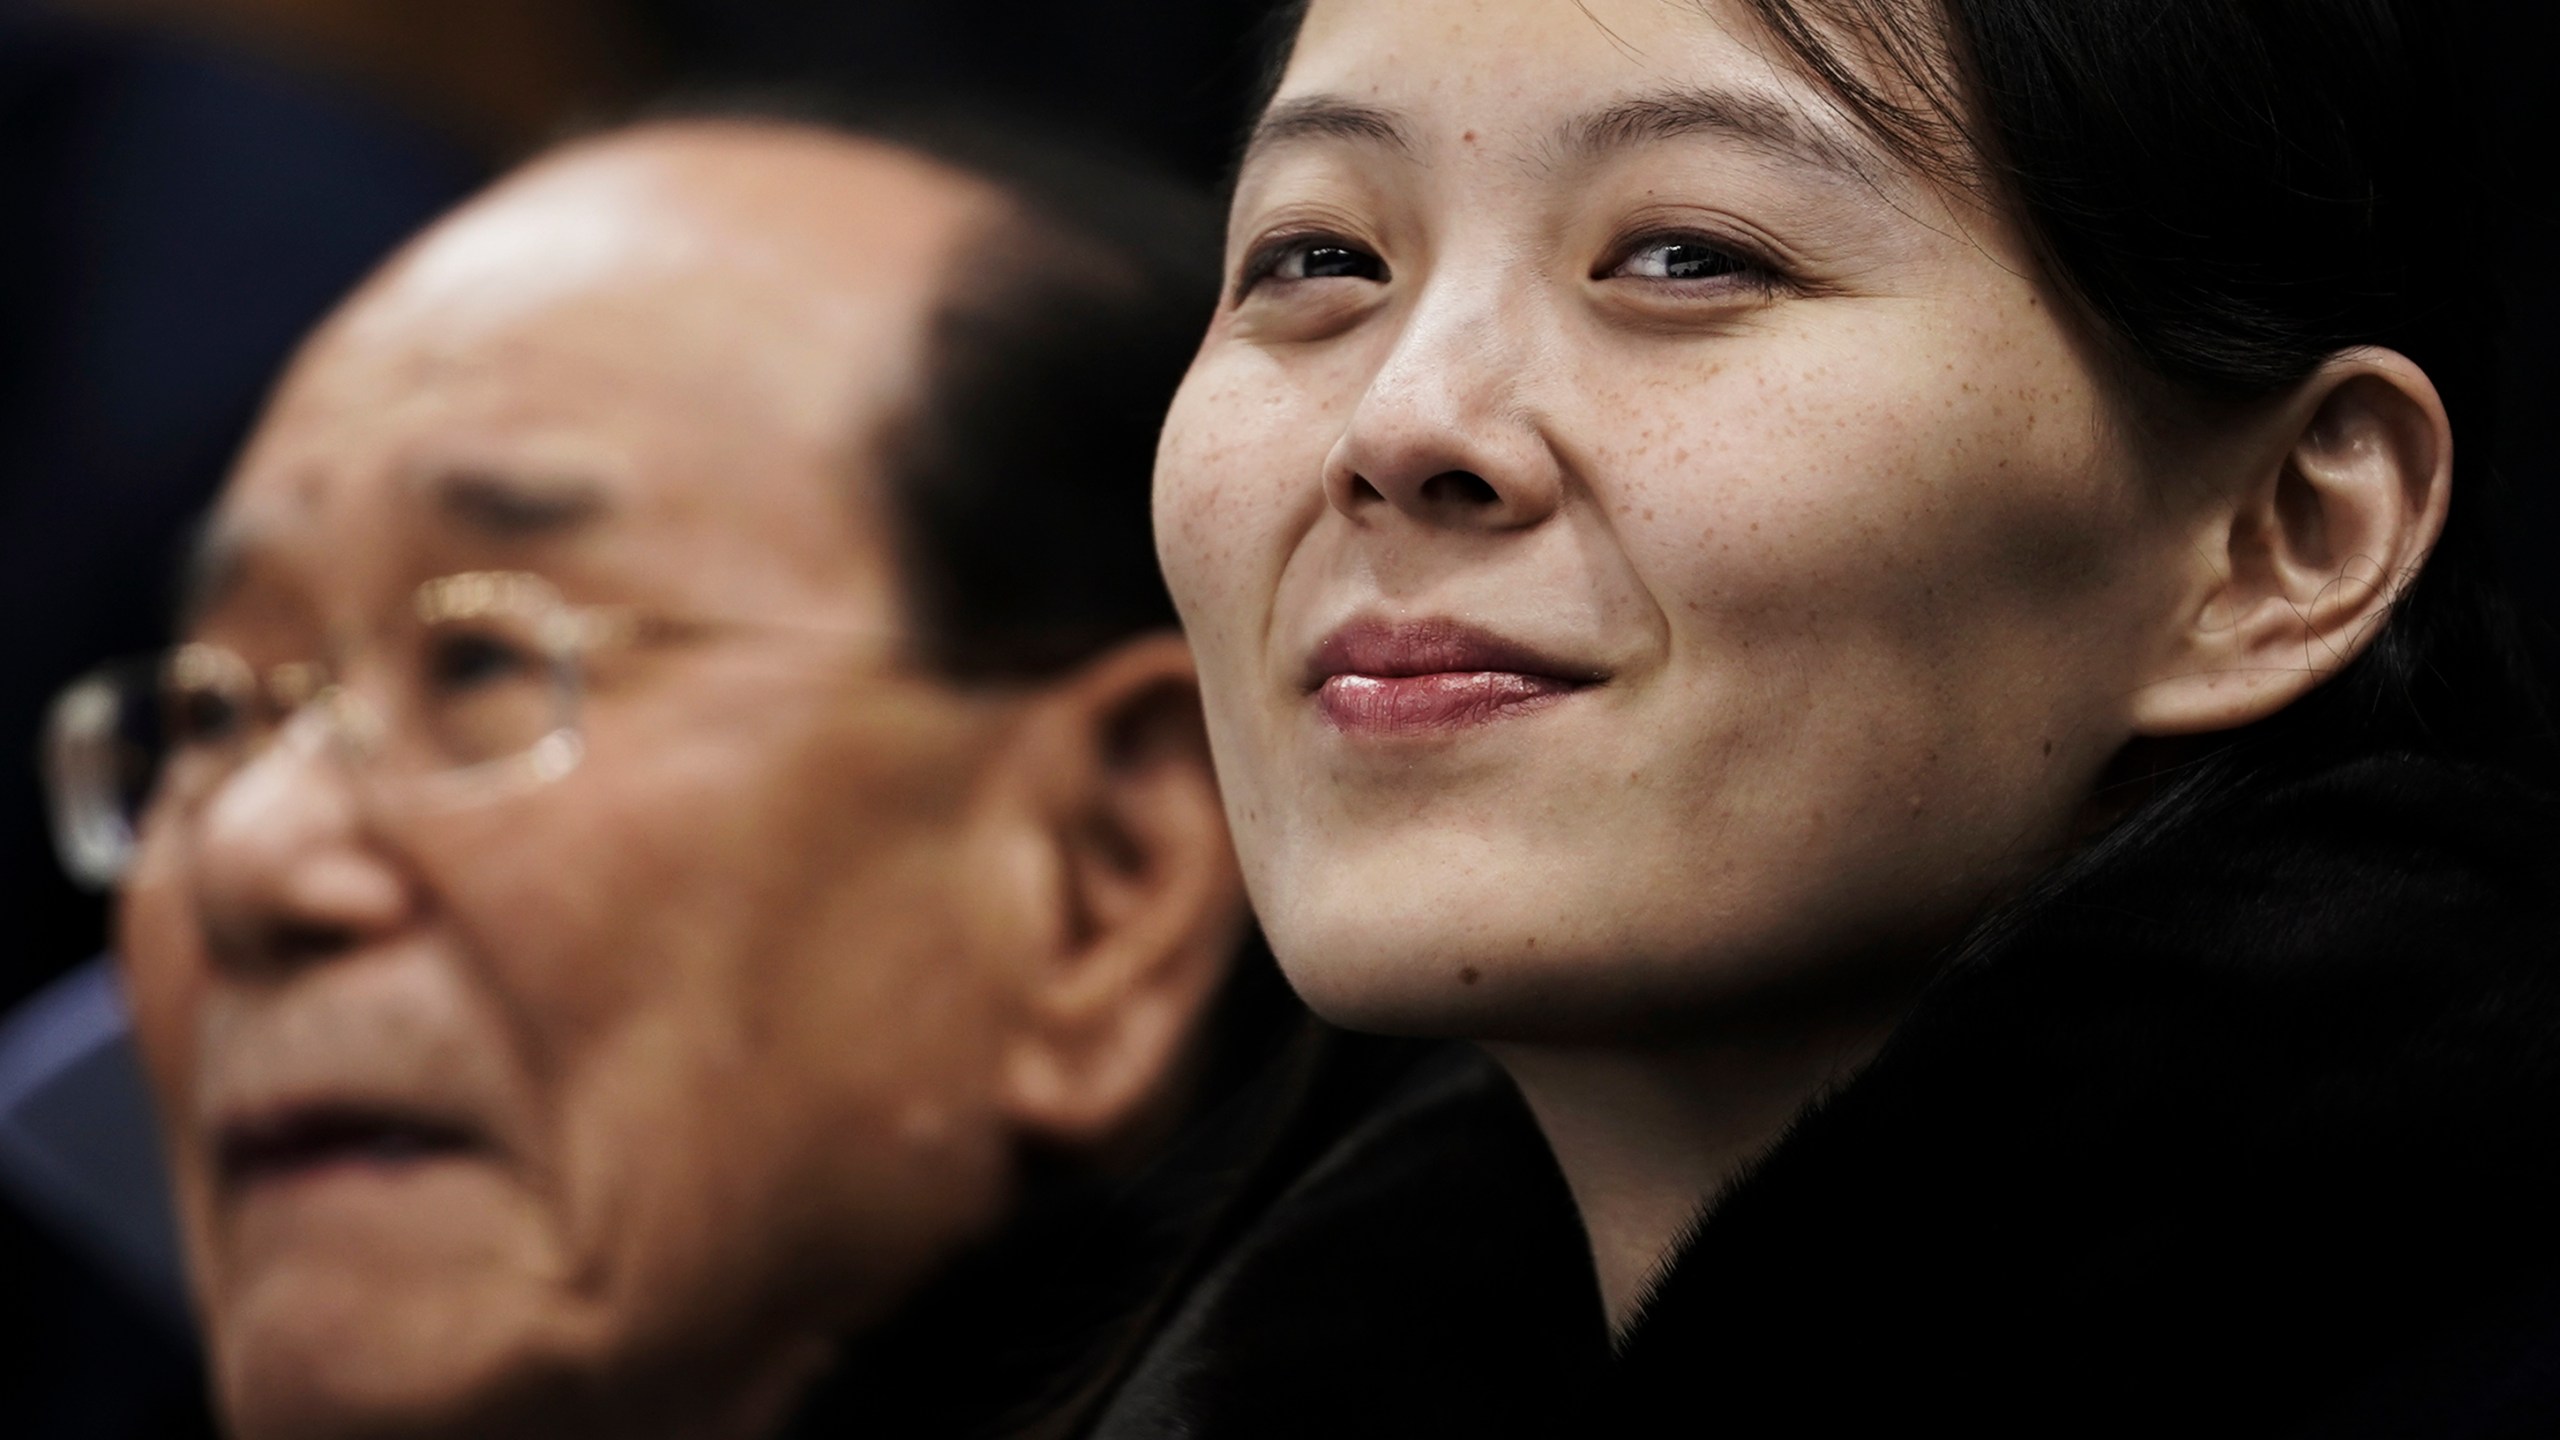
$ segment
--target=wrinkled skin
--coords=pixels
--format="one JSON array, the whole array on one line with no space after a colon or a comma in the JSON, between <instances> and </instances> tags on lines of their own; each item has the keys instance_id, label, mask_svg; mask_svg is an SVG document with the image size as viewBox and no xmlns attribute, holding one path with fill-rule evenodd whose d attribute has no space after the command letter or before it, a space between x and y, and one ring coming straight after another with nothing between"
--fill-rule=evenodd
<instances>
[{"instance_id":1,"label":"wrinkled skin","mask_svg":"<svg viewBox=\"0 0 2560 1440\"><path fill-rule=\"evenodd\" d=\"M677 125L625 133L545 161L429 234L315 338L294 364L218 508L220 578L190 630L264 665L339 653L433 576L478 568L539 570L574 600L744 621L739 633L598 656L584 713L587 757L558 783L462 807L384 805L323 750L279 743L185 813L155 813L123 908L123 946L143 1051L163 1107L219 1401L242 1436L756 1434L826 1354L826 1338L874 1318L1002 1209L1009 1175L1001 1077L1018 912L988 891L1022 867L979 782L1004 709L881 662L905 622L883 520L867 488L873 430L916 394L922 329L954 248L997 203L974 184L892 151L757 126ZM459 1151L243 1185L221 1168L223 1126L318 1100L431 1116L469 1139Z\"/></svg>"}]
</instances>

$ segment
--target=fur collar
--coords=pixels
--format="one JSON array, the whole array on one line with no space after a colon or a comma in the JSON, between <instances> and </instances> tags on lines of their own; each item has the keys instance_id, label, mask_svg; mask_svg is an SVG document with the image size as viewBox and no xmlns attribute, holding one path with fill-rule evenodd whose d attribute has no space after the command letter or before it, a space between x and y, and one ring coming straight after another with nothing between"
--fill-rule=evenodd
<instances>
[{"instance_id":1,"label":"fur collar","mask_svg":"<svg viewBox=\"0 0 2560 1440\"><path fill-rule=\"evenodd\" d=\"M1334 1036L1338 1050L1409 1057L1386 1086L1370 1086L1346 1124L1319 1127L1323 1143L1282 1168L1288 1183L1215 1251L1088 1434L1090 1440L1264 1440L1563 1436L1580 1430L1583 1372L1568 1359L1600 1360L1599 1295L1568 1191L1516 1090L1491 1062L1470 1049Z\"/></svg>"},{"instance_id":2,"label":"fur collar","mask_svg":"<svg viewBox=\"0 0 2560 1440\"><path fill-rule=\"evenodd\" d=\"M1196 1435L1238 1440L1267 1436L1558 1435L1567 1398L1555 1356L1598 1354L1598 1294L1564 1183L1516 1092L1488 1060L1463 1046L1354 1036L1311 1025L1133 1184L1105 1187L1051 1180L1000 1237L956 1266L887 1326L858 1343L799 1413L790 1440L843 1436L1030 1440L1074 1434L1110 1440Z\"/></svg>"},{"instance_id":3,"label":"fur collar","mask_svg":"<svg viewBox=\"0 0 2560 1440\"><path fill-rule=\"evenodd\" d=\"M1971 1434L2560 1434L2560 809L2499 775L2411 757L2381 757L2263 787L2082 872L1948 970L1865 1073L1809 1112L1708 1214L1652 1299L1610 1384L1620 1433L1829 1434L1904 1432L1936 1419Z\"/></svg>"}]
</instances>

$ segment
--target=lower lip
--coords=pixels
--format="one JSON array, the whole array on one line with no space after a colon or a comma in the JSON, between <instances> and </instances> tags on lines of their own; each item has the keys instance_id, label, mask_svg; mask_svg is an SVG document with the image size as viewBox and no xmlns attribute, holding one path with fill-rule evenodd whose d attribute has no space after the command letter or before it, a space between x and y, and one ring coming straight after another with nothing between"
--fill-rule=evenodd
<instances>
[{"instance_id":1,"label":"lower lip","mask_svg":"<svg viewBox=\"0 0 2560 1440\"><path fill-rule=\"evenodd\" d=\"M1499 671L1474 671L1402 676L1336 675L1326 679L1316 692L1317 707L1332 726L1341 731L1382 735L1421 734L1461 730L1544 709L1582 687L1579 683L1554 677Z\"/></svg>"},{"instance_id":2,"label":"lower lip","mask_svg":"<svg viewBox=\"0 0 2560 1440\"><path fill-rule=\"evenodd\" d=\"M422 1253L469 1255L477 1262L520 1209L521 1193L507 1172L483 1152L449 1152L396 1163L337 1160L237 1176L215 1197L212 1214L227 1258L249 1272L273 1263L404 1263Z\"/></svg>"}]
</instances>

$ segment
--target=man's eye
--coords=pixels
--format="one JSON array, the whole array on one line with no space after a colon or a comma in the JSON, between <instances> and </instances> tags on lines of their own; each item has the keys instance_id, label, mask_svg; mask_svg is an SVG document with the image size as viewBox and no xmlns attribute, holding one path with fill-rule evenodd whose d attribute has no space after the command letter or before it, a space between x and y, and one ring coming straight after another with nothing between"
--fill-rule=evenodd
<instances>
[{"instance_id":1,"label":"man's eye","mask_svg":"<svg viewBox=\"0 0 2560 1440\"><path fill-rule=\"evenodd\" d=\"M530 644L493 632L451 627L429 636L423 658L430 693L455 693L527 677L540 671L543 661Z\"/></svg>"},{"instance_id":2,"label":"man's eye","mask_svg":"<svg viewBox=\"0 0 2560 1440\"><path fill-rule=\"evenodd\" d=\"M1668 238L1645 243L1637 248L1609 272L1610 277L1680 281L1706 280L1755 273L1756 265L1726 249L1696 238Z\"/></svg>"},{"instance_id":3,"label":"man's eye","mask_svg":"<svg viewBox=\"0 0 2560 1440\"><path fill-rule=\"evenodd\" d=\"M178 686L168 696L166 724L170 744L177 746L218 746L238 736L247 722L244 709L237 697L207 686Z\"/></svg>"}]
</instances>

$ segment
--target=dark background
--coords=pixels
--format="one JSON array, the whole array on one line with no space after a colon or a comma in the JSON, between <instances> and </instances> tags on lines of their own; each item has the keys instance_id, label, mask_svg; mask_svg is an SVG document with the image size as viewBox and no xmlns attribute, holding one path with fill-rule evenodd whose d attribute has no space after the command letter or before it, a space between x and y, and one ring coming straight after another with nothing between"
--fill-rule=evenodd
<instances>
[{"instance_id":1,"label":"dark background","mask_svg":"<svg viewBox=\"0 0 2560 1440\"><path fill-rule=\"evenodd\" d=\"M164 644L173 565L294 341L400 240L507 165L563 133L613 119L670 91L812 77L860 89L980 94L1030 118L1120 141L1202 181L1214 181L1240 123L1262 0L1157 0L1104 7L985 0L0 0L0 918L0 1014L103 946L104 905L64 880L52 859L33 762L44 707L61 686L98 661ZM154 1295L124 1288L32 1215L0 1195L0 1434L16 1440L163 1440L210 1435L190 1340Z\"/></svg>"},{"instance_id":2,"label":"dark background","mask_svg":"<svg viewBox=\"0 0 2560 1440\"><path fill-rule=\"evenodd\" d=\"M32 761L44 705L63 684L97 661L160 644L174 559L293 340L398 240L507 164L558 136L681 90L813 77L851 88L978 95L1019 114L1121 142L1207 184L1222 178L1258 64L1265 0L1123 0L1109 4L930 0L0 0L0 915L0 1010L101 948L104 906L62 879L51 858ZM2512 143L2504 185L2529 214L2505 248L2514 318L2495 469L2507 482L2509 570L2535 613L2560 617L2560 497L2543 481L2560 309L2560 226L2540 64L2550 50L2539 5L2516 5L2508 33L2481 48L2483 87ZM2466 497L2476 504L2488 472L2466 455Z\"/></svg>"},{"instance_id":3,"label":"dark background","mask_svg":"<svg viewBox=\"0 0 2560 1440\"><path fill-rule=\"evenodd\" d=\"M100 949L104 909L61 877L50 856L32 761L44 704L90 664L162 643L172 564L293 341L399 240L514 160L562 133L613 118L672 90L816 77L856 89L980 94L1016 113L1118 140L1208 184L1218 179L1244 119L1264 0L975 0L0 0L0 916L0 1011ZM2447 248L2498 243L2512 282L2510 357L2494 464L2466 454L2464 502L2477 504L2492 470L2511 483L2506 551L2519 591L2541 617L2560 616L2560 498L2547 483L2560 309L2560 228L2540 66L2551 52L2539 2L2513 5L2515 32L2482 49L2481 87L2511 142L2503 185L2529 214L2512 238L2444 235ZM0 1355L0 1434L177 1435L200 1423L184 1339L152 1324L0 1205L0 1324L21 1333Z\"/></svg>"},{"instance_id":4,"label":"dark background","mask_svg":"<svg viewBox=\"0 0 2560 1440\"><path fill-rule=\"evenodd\" d=\"M0 915L0 1009L101 948L104 907L61 877L50 856L33 763L43 708L58 688L97 661L160 644L172 563L293 341L396 242L500 168L563 132L612 118L669 90L814 76L853 87L982 94L1016 112L1121 142L1208 183L1216 181L1242 119L1263 0L1155 0L1111 6L892 0L0 0Z\"/></svg>"}]
</instances>

